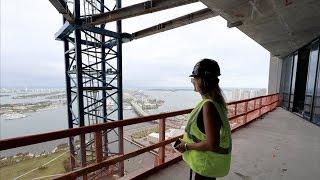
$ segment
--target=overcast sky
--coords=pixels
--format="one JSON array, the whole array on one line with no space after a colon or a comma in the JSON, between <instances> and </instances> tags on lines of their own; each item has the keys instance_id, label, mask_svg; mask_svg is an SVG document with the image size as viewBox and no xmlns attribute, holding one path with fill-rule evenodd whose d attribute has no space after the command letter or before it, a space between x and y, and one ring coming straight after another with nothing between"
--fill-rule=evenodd
<instances>
[{"instance_id":1,"label":"overcast sky","mask_svg":"<svg viewBox=\"0 0 320 180\"><path fill-rule=\"evenodd\" d=\"M188 76L191 72L194 64L202 58L211 58L217 60L221 68L220 85L224 87L240 87L267 88L269 63L269 52L237 29L233 28L227 28L226 21L219 17L213 18L155 35L127 43L123 45L123 83L125 87L192 87ZM65 83L64 70L63 43L54 39L54 35L62 24L61 16L48 0L1 0L1 80L1 87L64 87ZM129 19L123 21L123 32L130 33L197 10L204 8L203 4L197 3L191 5ZM123 1L123 6L139 2L138 0Z\"/></svg>"}]
</instances>

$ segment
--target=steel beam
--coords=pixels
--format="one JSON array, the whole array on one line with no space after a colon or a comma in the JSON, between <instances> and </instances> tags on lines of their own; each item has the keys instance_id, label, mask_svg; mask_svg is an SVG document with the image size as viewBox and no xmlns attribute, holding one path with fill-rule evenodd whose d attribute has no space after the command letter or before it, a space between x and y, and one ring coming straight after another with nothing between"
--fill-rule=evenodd
<instances>
[{"instance_id":1,"label":"steel beam","mask_svg":"<svg viewBox=\"0 0 320 180\"><path fill-rule=\"evenodd\" d=\"M105 87L107 86L106 67L106 53L105 48L101 48L101 59L103 62L102 64L101 62L102 79L102 83L103 87ZM103 122L106 123L107 121L107 113L108 115L107 108L107 92L104 88L102 91L102 108ZM109 144L108 135L108 131L106 130L107 131L103 131L103 143L104 141L103 148L105 153L104 154L105 158L108 158L109 154L108 152L109 150L108 142ZM103 13L104 13L105 8L104 3L105 3L104 0L101 0L100 5L100 12ZM105 43L105 36L101 36L101 42ZM105 24L101 24L100 27L100 28L105 29Z\"/></svg>"},{"instance_id":2,"label":"steel beam","mask_svg":"<svg viewBox=\"0 0 320 180\"><path fill-rule=\"evenodd\" d=\"M55 35L55 39L58 40L62 40L62 41L66 38L67 38L72 42L74 42L74 38L69 37L70 34L76 29L84 30L99 34L105 36L111 37L119 39L121 38L122 40L122 42L128 42L132 40L132 35L128 33L123 33L119 34L115 32L102 28L94 27L78 27L78 26L74 24L70 24L69 22L65 22L64 24ZM103 42L103 46L106 48L111 48L117 45L117 40L111 40L107 42L103 41L100 42ZM82 40L81 39L81 44L86 45L94 46L97 47L101 47L102 44L96 43L98 42L93 42Z\"/></svg>"},{"instance_id":3,"label":"steel beam","mask_svg":"<svg viewBox=\"0 0 320 180\"><path fill-rule=\"evenodd\" d=\"M59 31L55 33L55 39L58 40L62 40L66 37L67 37L76 29L76 25L75 24L71 24L67 21L66 20L62 27L58 30Z\"/></svg>"},{"instance_id":4,"label":"steel beam","mask_svg":"<svg viewBox=\"0 0 320 180\"><path fill-rule=\"evenodd\" d=\"M71 86L71 82L70 78L68 74L70 65L70 57L69 53L64 53L65 67L66 89L67 105L68 126L69 128L73 128L73 121L72 114L71 110L72 106L71 100L72 102ZM74 170L75 166L75 162L74 139L73 137L69 137L69 141L70 157L70 162L71 170ZM68 52L70 51L69 44L67 40L64 40L64 52ZM66 20L67 19L63 18L63 22L66 22Z\"/></svg>"},{"instance_id":5,"label":"steel beam","mask_svg":"<svg viewBox=\"0 0 320 180\"><path fill-rule=\"evenodd\" d=\"M84 111L83 90L83 75L82 71L83 71L82 66L82 62L81 41L81 33L79 29L75 29L75 52L76 64L77 84L77 91L78 109L79 127L85 126L84 115ZM81 133L80 138L80 152L81 166L84 167L86 166L86 152L85 135ZM79 20L80 16L80 0L75 0L74 3L74 12L76 20L77 21Z\"/></svg>"},{"instance_id":6,"label":"steel beam","mask_svg":"<svg viewBox=\"0 0 320 180\"><path fill-rule=\"evenodd\" d=\"M105 28L100 28L92 26L93 27L83 26L85 27L80 27L81 30L84 30L99 34L105 36L116 38L120 39L121 38L120 34L109 30L103 29Z\"/></svg>"},{"instance_id":7,"label":"steel beam","mask_svg":"<svg viewBox=\"0 0 320 180\"><path fill-rule=\"evenodd\" d=\"M118 88L112 87L83 87L83 91L92 91L107 90L113 90Z\"/></svg>"},{"instance_id":8,"label":"steel beam","mask_svg":"<svg viewBox=\"0 0 320 180\"><path fill-rule=\"evenodd\" d=\"M84 24L88 22L92 25L96 25L115 21L142 15L159 11L176 7L189 4L191 3L198 2L198 0L151 0L149 1L148 1L129 6L104 13L98 14L92 16L87 19L83 19L82 21Z\"/></svg>"},{"instance_id":9,"label":"steel beam","mask_svg":"<svg viewBox=\"0 0 320 180\"><path fill-rule=\"evenodd\" d=\"M141 30L131 34L131 35L127 33L121 33L120 39L121 38L122 39L122 43L125 43L130 41L134 39L138 39L155 34L173 29L190 24L204 20L210 18L217 16L217 13L214 12L208 8L203 9L180 17L167 21L151 27ZM108 36L119 37L119 36L113 34L114 32L94 27L88 27L86 28L80 28L83 29L88 30L92 32L101 33L104 35ZM117 40L112 40L108 42L106 42L103 46L106 48L111 48L117 45ZM93 42L83 41L82 44L87 44L93 46L100 46L100 44L96 44ZM73 40L72 38L69 39Z\"/></svg>"},{"instance_id":10,"label":"steel beam","mask_svg":"<svg viewBox=\"0 0 320 180\"><path fill-rule=\"evenodd\" d=\"M122 74L122 39L117 39L117 70L118 68L117 74L118 72L117 79L118 93L117 97L118 111L118 120L123 120L123 93ZM118 130L118 134L119 138L118 147L119 154L124 154L124 136L123 127L119 127ZM124 176L124 161L120 161L118 165L119 175L120 177ZM116 23L117 27L117 32L118 34L122 34L122 25L121 18L119 19L114 19L118 21ZM122 6L121 0L117 0L116 2L116 6L118 11L118 14Z\"/></svg>"},{"instance_id":11,"label":"steel beam","mask_svg":"<svg viewBox=\"0 0 320 180\"><path fill-rule=\"evenodd\" d=\"M102 44L102 43L93 42L91 41L81 40L81 44L84 45L86 45L94 47L98 47L111 48L117 45L117 40L113 39L108 41L107 41ZM70 37L68 37L68 40L74 43L75 42L74 38Z\"/></svg>"},{"instance_id":12,"label":"steel beam","mask_svg":"<svg viewBox=\"0 0 320 180\"><path fill-rule=\"evenodd\" d=\"M67 3L63 0L49 0L53 6L57 9L58 12L62 14L65 19L69 22L73 23L75 20L72 14L69 9L68 10Z\"/></svg>"},{"instance_id":13,"label":"steel beam","mask_svg":"<svg viewBox=\"0 0 320 180\"><path fill-rule=\"evenodd\" d=\"M103 29L105 28L100 28L92 26L82 26L71 23L70 24L67 20L63 25L58 31L59 32L55 33L55 39L58 40L62 40L66 37L67 37L76 29L78 29L88 31L95 33L101 34L102 35L111 37L116 38L121 38L121 36L117 33L109 30Z\"/></svg>"},{"instance_id":14,"label":"steel beam","mask_svg":"<svg viewBox=\"0 0 320 180\"><path fill-rule=\"evenodd\" d=\"M208 8L206 8L201 10L182 16L171 20L170 20L148 28L138 31L132 34L133 35L133 39L137 39L152 35L169 30L183 26L200 21L219 15Z\"/></svg>"}]
</instances>

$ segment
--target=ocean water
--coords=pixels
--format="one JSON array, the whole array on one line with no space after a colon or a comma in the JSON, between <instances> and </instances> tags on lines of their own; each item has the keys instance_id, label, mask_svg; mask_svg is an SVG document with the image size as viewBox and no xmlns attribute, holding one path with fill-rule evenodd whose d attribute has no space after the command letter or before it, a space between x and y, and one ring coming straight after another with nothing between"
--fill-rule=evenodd
<instances>
[{"instance_id":1,"label":"ocean water","mask_svg":"<svg viewBox=\"0 0 320 180\"><path fill-rule=\"evenodd\" d=\"M68 124L66 106L61 106L57 108L49 110L45 110L32 113L27 113L28 116L23 118L10 120L0 119L0 139L3 139L29 135L54 131L61 130L68 128ZM186 109L191 108L195 106L197 102L201 100L201 96L197 93L191 90L179 90L175 91L163 90L143 90L143 93L150 96L152 98L163 100L164 104L157 109L153 109L148 111L149 114L156 114L164 112L168 112ZM19 148L12 149L5 151L0 152L0 156L5 156L14 155L19 152L26 152L39 153L43 151L51 151L57 145L68 141L65 139L58 140ZM8 103L31 102L36 102L43 98L38 99L34 98L35 99L19 100L13 100L7 96L5 97L1 97L1 99L5 98L2 104ZM131 110L124 110L124 119L132 118L138 116ZM125 128L125 130L141 126L141 124L137 124Z\"/></svg>"},{"instance_id":2,"label":"ocean water","mask_svg":"<svg viewBox=\"0 0 320 180\"><path fill-rule=\"evenodd\" d=\"M12 120L0 119L0 138L2 139L35 134L65 129L68 128L68 124L66 106L61 106L55 109L46 110L30 113L26 113L27 117ZM165 112L177 111L194 107L201 98L199 94L193 91L183 90L174 91L156 90L144 90L143 93L150 96L150 98L156 98L154 99L164 100L164 104L157 109L153 109L148 111L150 115ZM32 102L40 101L36 98L27 100L12 100L7 97L0 97L5 99L5 103L2 104L9 103ZM131 110L124 110L124 119L136 117L138 116Z\"/></svg>"},{"instance_id":3,"label":"ocean water","mask_svg":"<svg viewBox=\"0 0 320 180\"><path fill-rule=\"evenodd\" d=\"M187 109L194 107L201 99L201 98L200 94L191 90L186 90L166 91L154 90L150 90L148 91L144 91L144 94L148 95L155 98L164 100L165 102L164 104L157 109L154 109L149 112L152 114L164 112L169 112Z\"/></svg>"}]
</instances>

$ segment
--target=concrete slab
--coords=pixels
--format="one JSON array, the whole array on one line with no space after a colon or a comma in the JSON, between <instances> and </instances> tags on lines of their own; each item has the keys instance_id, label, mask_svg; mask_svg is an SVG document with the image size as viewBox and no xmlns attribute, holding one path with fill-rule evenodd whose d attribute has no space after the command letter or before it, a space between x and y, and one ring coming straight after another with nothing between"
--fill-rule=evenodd
<instances>
[{"instance_id":1,"label":"concrete slab","mask_svg":"<svg viewBox=\"0 0 320 180\"><path fill-rule=\"evenodd\" d=\"M228 176L218 179L229 180L302 180L300 179L317 180L320 178L320 127L310 123L296 115L289 112L281 108L275 110L264 117L233 133L233 141L232 164L230 172ZM187 180L189 177L189 169L183 161L181 161L147 178L154 180L163 179L168 180L172 179L177 180Z\"/></svg>"},{"instance_id":2,"label":"concrete slab","mask_svg":"<svg viewBox=\"0 0 320 180\"><path fill-rule=\"evenodd\" d=\"M320 10L319 12L320 4L320 0L305 0L301 1L293 0L247 0L199 0L209 8L220 15L229 22L233 23L241 21L243 24L236 27L269 51L275 56L284 57L290 53L305 45L320 35Z\"/></svg>"}]
</instances>

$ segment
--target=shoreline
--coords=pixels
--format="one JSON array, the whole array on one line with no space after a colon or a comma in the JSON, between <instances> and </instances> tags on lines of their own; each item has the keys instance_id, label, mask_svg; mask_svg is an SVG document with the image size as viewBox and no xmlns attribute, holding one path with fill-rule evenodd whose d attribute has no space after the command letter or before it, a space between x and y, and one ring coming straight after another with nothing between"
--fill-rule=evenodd
<instances>
[{"instance_id":1,"label":"shoreline","mask_svg":"<svg viewBox=\"0 0 320 180\"><path fill-rule=\"evenodd\" d=\"M33 113L43 111L51 110L56 109L64 105L66 103L65 102L60 100L58 101L43 101L35 103L24 103L10 104L6 104L0 105L0 113L1 119L6 120L12 120L24 118L32 115L28 114L29 113Z\"/></svg>"}]
</instances>

